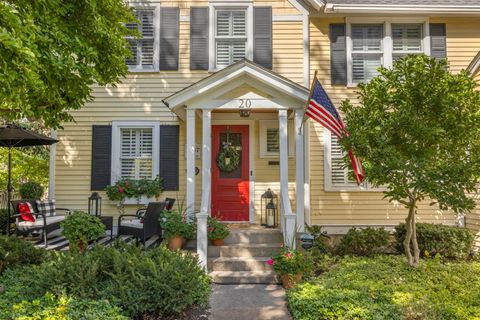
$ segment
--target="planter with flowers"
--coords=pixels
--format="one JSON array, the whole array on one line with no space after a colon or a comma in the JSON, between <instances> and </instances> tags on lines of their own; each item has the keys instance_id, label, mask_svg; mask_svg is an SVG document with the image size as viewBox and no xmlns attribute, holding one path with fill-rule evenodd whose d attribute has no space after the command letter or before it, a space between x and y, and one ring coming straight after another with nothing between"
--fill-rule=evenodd
<instances>
[{"instance_id":1,"label":"planter with flowers","mask_svg":"<svg viewBox=\"0 0 480 320\"><path fill-rule=\"evenodd\" d=\"M221 222L214 218L209 217L208 220L208 238L210 239L213 246L220 246L224 245L224 240L230 233L230 231L227 225L221 223Z\"/></svg>"},{"instance_id":2,"label":"planter with flowers","mask_svg":"<svg viewBox=\"0 0 480 320\"><path fill-rule=\"evenodd\" d=\"M168 242L168 248L173 251L181 249L185 240L192 239L194 235L196 228L195 224L187 220L185 215L175 211L164 211L161 215L160 222L163 232L163 236Z\"/></svg>"},{"instance_id":3,"label":"planter with flowers","mask_svg":"<svg viewBox=\"0 0 480 320\"><path fill-rule=\"evenodd\" d=\"M113 185L107 186L105 190L108 198L112 201L117 201L117 207L121 215L125 213L125 204L135 204L139 205L142 204L142 199L157 198L159 197L163 190L163 186L162 179L158 176L154 179L146 179L146 178L138 180L128 179L120 179Z\"/></svg>"},{"instance_id":4,"label":"planter with flowers","mask_svg":"<svg viewBox=\"0 0 480 320\"><path fill-rule=\"evenodd\" d=\"M293 287L301 280L303 275L304 275L310 271L312 267L312 259L308 253L286 247L283 247L279 254L275 256L271 259L266 262L271 265L272 265L275 271L281 279L283 287L288 289Z\"/></svg>"}]
</instances>

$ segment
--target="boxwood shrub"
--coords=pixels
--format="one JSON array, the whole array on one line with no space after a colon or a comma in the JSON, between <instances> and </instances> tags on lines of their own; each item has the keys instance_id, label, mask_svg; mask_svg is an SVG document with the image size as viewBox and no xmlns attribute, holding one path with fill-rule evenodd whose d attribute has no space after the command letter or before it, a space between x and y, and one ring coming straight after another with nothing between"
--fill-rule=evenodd
<instances>
[{"instance_id":1,"label":"boxwood shrub","mask_svg":"<svg viewBox=\"0 0 480 320\"><path fill-rule=\"evenodd\" d=\"M420 250L421 256L433 256L439 253L443 258L456 259L464 259L468 257L472 249L474 239L474 235L469 229L452 226L448 226L440 224L418 223L417 226L417 239ZM406 228L404 222L395 228L396 247L399 252L403 252L403 244L406 234Z\"/></svg>"},{"instance_id":2,"label":"boxwood shrub","mask_svg":"<svg viewBox=\"0 0 480 320\"><path fill-rule=\"evenodd\" d=\"M349 255L370 256L385 252L390 244L390 236L389 232L382 228L367 227L361 229L351 228L341 240L336 250L340 255Z\"/></svg>"},{"instance_id":3,"label":"boxwood shrub","mask_svg":"<svg viewBox=\"0 0 480 320\"><path fill-rule=\"evenodd\" d=\"M36 248L30 243L22 239L15 236L0 236L0 275L4 269L17 265L26 264L38 264L43 261L47 254L44 250Z\"/></svg>"}]
</instances>

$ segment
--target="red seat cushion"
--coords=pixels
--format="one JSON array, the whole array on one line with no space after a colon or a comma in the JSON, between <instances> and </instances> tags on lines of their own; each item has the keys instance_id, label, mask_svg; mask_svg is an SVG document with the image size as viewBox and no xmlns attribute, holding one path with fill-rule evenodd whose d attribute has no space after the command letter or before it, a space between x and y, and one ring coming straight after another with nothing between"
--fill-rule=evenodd
<instances>
[{"instance_id":1,"label":"red seat cushion","mask_svg":"<svg viewBox=\"0 0 480 320\"><path fill-rule=\"evenodd\" d=\"M30 203L26 202L22 202L18 204L18 211L20 215L21 213L21 218L24 222L25 221L35 222L35 218L33 215L34 211L32 206Z\"/></svg>"}]
</instances>

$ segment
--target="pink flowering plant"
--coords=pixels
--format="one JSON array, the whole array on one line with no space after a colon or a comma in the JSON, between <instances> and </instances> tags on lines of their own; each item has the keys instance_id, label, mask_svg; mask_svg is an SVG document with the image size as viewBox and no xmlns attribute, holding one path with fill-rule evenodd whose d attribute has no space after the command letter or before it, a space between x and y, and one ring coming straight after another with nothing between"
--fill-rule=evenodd
<instances>
[{"instance_id":1,"label":"pink flowering plant","mask_svg":"<svg viewBox=\"0 0 480 320\"><path fill-rule=\"evenodd\" d=\"M306 274L311 271L312 267L312 260L310 254L294 249L283 247L279 254L267 261L267 264L272 265L276 273L280 275L280 276L285 275L293 276L299 274Z\"/></svg>"}]
</instances>

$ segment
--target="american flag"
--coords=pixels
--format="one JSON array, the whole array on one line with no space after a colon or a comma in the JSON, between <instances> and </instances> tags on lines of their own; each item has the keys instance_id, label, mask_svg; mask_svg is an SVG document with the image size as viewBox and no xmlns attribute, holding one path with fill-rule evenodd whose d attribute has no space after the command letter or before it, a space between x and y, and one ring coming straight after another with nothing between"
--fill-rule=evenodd
<instances>
[{"instance_id":1,"label":"american flag","mask_svg":"<svg viewBox=\"0 0 480 320\"><path fill-rule=\"evenodd\" d=\"M329 130L339 138L349 135L339 114L325 91L316 77L315 76L308 105L305 114L322 125ZM359 159L354 155L352 150L348 150L348 154L352 164L353 171L357 184L360 184L364 178L364 173L362 165Z\"/></svg>"}]
</instances>

